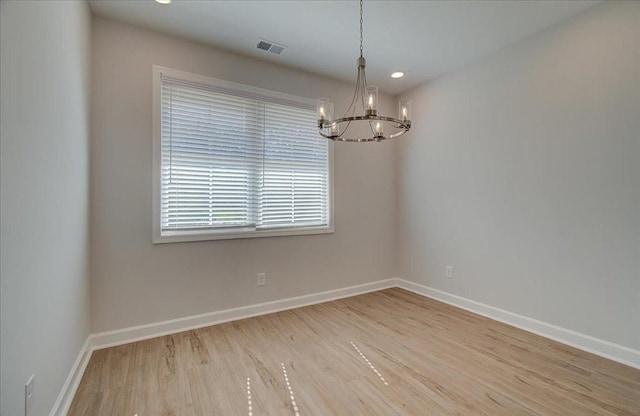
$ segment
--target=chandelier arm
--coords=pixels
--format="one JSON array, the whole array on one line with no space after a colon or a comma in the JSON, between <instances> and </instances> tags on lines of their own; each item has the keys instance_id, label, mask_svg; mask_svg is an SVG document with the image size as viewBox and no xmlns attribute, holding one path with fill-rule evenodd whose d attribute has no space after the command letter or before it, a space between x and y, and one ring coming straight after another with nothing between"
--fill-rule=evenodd
<instances>
[{"instance_id":1,"label":"chandelier arm","mask_svg":"<svg viewBox=\"0 0 640 416\"><path fill-rule=\"evenodd\" d=\"M354 102L353 107L351 110L351 116L352 116L356 113L358 100L358 96L362 97L363 92L361 88L361 82L362 78L360 68L358 68L358 73L356 83L356 88L354 94Z\"/></svg>"},{"instance_id":2,"label":"chandelier arm","mask_svg":"<svg viewBox=\"0 0 640 416\"><path fill-rule=\"evenodd\" d=\"M364 112L365 109L365 95L367 83L366 82L366 71L364 67L360 68L359 69L359 79L360 83L358 87L360 91L361 105ZM360 72L362 73L360 76Z\"/></svg>"},{"instance_id":3,"label":"chandelier arm","mask_svg":"<svg viewBox=\"0 0 640 416\"><path fill-rule=\"evenodd\" d=\"M365 69L363 67L363 83L365 87L367 86L366 73Z\"/></svg>"},{"instance_id":4,"label":"chandelier arm","mask_svg":"<svg viewBox=\"0 0 640 416\"><path fill-rule=\"evenodd\" d=\"M338 137L342 137L347 131L349 128L351 124L351 121L349 121L343 131Z\"/></svg>"},{"instance_id":5,"label":"chandelier arm","mask_svg":"<svg viewBox=\"0 0 640 416\"><path fill-rule=\"evenodd\" d=\"M330 139L334 139L333 137L322 132L322 129L319 129L319 135L325 138Z\"/></svg>"},{"instance_id":6,"label":"chandelier arm","mask_svg":"<svg viewBox=\"0 0 640 416\"><path fill-rule=\"evenodd\" d=\"M353 115L355 112L357 100L357 97L359 89L358 87L360 80L360 72L358 69L358 75L356 81L356 88L351 102L345 113L344 112L344 117L348 116L349 114Z\"/></svg>"}]
</instances>

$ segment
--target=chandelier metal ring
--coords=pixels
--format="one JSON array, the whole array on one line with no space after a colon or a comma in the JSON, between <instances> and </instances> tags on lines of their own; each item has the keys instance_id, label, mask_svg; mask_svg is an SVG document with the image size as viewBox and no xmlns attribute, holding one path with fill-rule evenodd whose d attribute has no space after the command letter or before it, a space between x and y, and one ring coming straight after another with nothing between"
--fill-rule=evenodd
<instances>
[{"instance_id":1,"label":"chandelier metal ring","mask_svg":"<svg viewBox=\"0 0 640 416\"><path fill-rule=\"evenodd\" d=\"M403 121L396 118L381 116L366 115L362 116L357 116L345 117L321 123L319 121L319 134L328 139L340 141L351 141L355 142L376 141L395 138L409 131L411 124L411 120ZM387 136L375 136L368 138L349 138L327 134L322 131L324 129L329 129L334 125L339 125L343 123L349 123L352 121L364 121L362 120L376 121L385 121L391 123L392 126L402 130L398 132ZM342 130L346 133L348 126Z\"/></svg>"}]
</instances>

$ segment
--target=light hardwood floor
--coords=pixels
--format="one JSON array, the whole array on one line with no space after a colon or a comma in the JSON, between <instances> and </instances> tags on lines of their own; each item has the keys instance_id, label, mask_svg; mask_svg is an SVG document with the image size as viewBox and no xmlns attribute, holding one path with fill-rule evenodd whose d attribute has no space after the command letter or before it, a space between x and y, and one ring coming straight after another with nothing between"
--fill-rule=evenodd
<instances>
[{"instance_id":1,"label":"light hardwood floor","mask_svg":"<svg viewBox=\"0 0 640 416\"><path fill-rule=\"evenodd\" d=\"M415 294L395 288L355 297L147 340L94 352L73 403L69 415L183 416L203 415L296 415L339 415L640 415L640 371Z\"/></svg>"}]
</instances>

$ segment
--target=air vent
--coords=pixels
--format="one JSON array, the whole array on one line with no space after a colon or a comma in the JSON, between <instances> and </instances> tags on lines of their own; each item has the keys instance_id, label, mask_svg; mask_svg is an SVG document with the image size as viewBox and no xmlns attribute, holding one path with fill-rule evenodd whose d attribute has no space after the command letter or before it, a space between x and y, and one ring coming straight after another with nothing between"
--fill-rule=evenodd
<instances>
[{"instance_id":1,"label":"air vent","mask_svg":"<svg viewBox=\"0 0 640 416\"><path fill-rule=\"evenodd\" d=\"M286 48L276 45L272 45L270 49L269 48L269 52L271 52L279 55L280 53L281 55L282 51Z\"/></svg>"},{"instance_id":2,"label":"air vent","mask_svg":"<svg viewBox=\"0 0 640 416\"><path fill-rule=\"evenodd\" d=\"M273 42L265 40L260 40L257 45L257 48L266 51L279 55L285 50L286 46L282 45L276 44Z\"/></svg>"},{"instance_id":3,"label":"air vent","mask_svg":"<svg viewBox=\"0 0 640 416\"><path fill-rule=\"evenodd\" d=\"M268 51L272 45L273 44L264 41L260 41L257 45L257 48L263 50Z\"/></svg>"}]
</instances>

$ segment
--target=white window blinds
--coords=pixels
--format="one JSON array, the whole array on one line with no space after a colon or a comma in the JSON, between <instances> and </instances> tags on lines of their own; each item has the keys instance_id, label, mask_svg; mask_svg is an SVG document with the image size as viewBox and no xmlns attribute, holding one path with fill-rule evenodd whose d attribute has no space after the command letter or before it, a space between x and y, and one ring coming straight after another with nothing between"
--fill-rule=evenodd
<instances>
[{"instance_id":1,"label":"white window blinds","mask_svg":"<svg viewBox=\"0 0 640 416\"><path fill-rule=\"evenodd\" d=\"M254 231L281 228L314 227L327 225L329 220L329 150L327 141L318 136L316 129L317 122L313 106L265 94L258 94L228 87L196 83L166 76L161 76L161 200L160 219L162 232L202 232L233 228Z\"/></svg>"}]
</instances>

